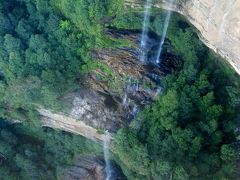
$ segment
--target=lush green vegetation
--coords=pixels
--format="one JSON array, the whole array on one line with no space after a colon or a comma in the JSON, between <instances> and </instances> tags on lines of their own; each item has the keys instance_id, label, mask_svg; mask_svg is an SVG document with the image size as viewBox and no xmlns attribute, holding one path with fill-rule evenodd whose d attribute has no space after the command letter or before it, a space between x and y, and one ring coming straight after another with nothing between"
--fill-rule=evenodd
<instances>
[{"instance_id":1,"label":"lush green vegetation","mask_svg":"<svg viewBox=\"0 0 240 180\"><path fill-rule=\"evenodd\" d=\"M88 142L79 137L46 129L39 129L39 120L34 110L34 105L43 105L60 111L65 105L59 102L60 98L68 92L79 89L78 81L83 74L94 68L99 67L105 69L112 75L111 70L92 60L90 52L96 48L115 47L124 42L119 43L115 40L104 35L104 30L109 26L128 29L140 29L143 16L139 11L131 11L123 13L123 0L11 0L0 2L0 117L12 119L25 120L24 126L8 126L0 128L0 179L57 179L61 174L63 168L71 163L76 154L95 151L97 150L88 146ZM191 27L178 16L174 15L168 31L168 38L172 45L174 51L183 62L182 69L167 76L162 83L164 91L154 104L146 108L132 123L130 127L119 131L114 142L114 151L118 160L129 179L210 179L233 179L237 176L236 165L237 155L235 145L236 129L239 125L240 95L239 89L240 85L239 78L231 68L207 49L199 40ZM151 24L150 29L161 35L163 16L159 15L151 18Z\"/></svg>"},{"instance_id":2,"label":"lush green vegetation","mask_svg":"<svg viewBox=\"0 0 240 180\"><path fill-rule=\"evenodd\" d=\"M183 62L183 67L181 71L168 75L162 83L164 90L163 94L159 97L155 103L144 110L132 123L130 127L119 131L114 142L114 151L121 166L129 179L174 179L178 180L193 179L235 179L237 176L236 164L238 156L236 150L236 130L239 125L240 95L240 85L239 76L235 74L229 65L224 64L221 58L217 57L212 53L201 43L191 27L179 17L174 15L168 31L168 37L175 51ZM153 18L152 23L152 29L156 28L157 24Z\"/></svg>"},{"instance_id":3,"label":"lush green vegetation","mask_svg":"<svg viewBox=\"0 0 240 180\"><path fill-rule=\"evenodd\" d=\"M114 42L114 40L105 38L103 31L105 27L113 17L120 13L122 6L122 1L109 0L104 2L98 0L78 1L60 0L62 1L48 0L13 0L9 1L0 1L0 47L0 92L1 96L0 100L1 110L0 116L5 117L9 117L20 119L18 114L22 114L32 108L34 104L41 104L57 110L64 108L64 104L59 103L59 98L68 92L79 88L78 81L81 77L81 75L91 69L94 65L89 52L97 47L101 47L108 46Z\"/></svg>"},{"instance_id":4,"label":"lush green vegetation","mask_svg":"<svg viewBox=\"0 0 240 180\"><path fill-rule=\"evenodd\" d=\"M89 142L80 137L46 129L43 131L37 114L35 108L42 105L55 110L63 110L65 104L60 102L60 98L67 93L79 89L78 79L81 79L83 74L94 68L101 66L91 58L90 52L95 48L108 46L116 42L112 39L107 39L104 35L104 29L112 18L118 14L122 8L122 1L114 0L100 1L102 0L81 0L75 1L71 0L11 0L7 1L0 1L0 110L0 118L25 121L23 125L0 128L0 179L55 179L59 178L64 168L71 163L75 156L86 152L90 153L97 150L93 147L94 141L89 147Z\"/></svg>"},{"instance_id":5,"label":"lush green vegetation","mask_svg":"<svg viewBox=\"0 0 240 180\"><path fill-rule=\"evenodd\" d=\"M64 171L68 166L72 165L72 161L75 156L79 156L79 154L91 154L101 153L101 147L79 136L74 135L58 131L54 131L50 129L43 129L34 127L32 123L29 124L25 123L23 124L9 125L1 119L0 124L0 179L9 180L21 179L28 180L36 179L42 180L59 179Z\"/></svg>"}]
</instances>

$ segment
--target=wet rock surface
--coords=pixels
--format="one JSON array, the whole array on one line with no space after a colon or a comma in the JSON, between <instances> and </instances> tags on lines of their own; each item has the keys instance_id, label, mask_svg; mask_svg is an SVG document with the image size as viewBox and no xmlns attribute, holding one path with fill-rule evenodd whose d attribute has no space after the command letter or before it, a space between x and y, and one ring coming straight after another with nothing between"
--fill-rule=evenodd
<instances>
[{"instance_id":1,"label":"wet rock surface","mask_svg":"<svg viewBox=\"0 0 240 180\"><path fill-rule=\"evenodd\" d=\"M97 59L100 65L87 75L80 83L84 88L80 88L80 91L72 95L73 100L72 104L72 108L69 114L72 118L77 119L97 129L108 130L111 132L115 132L120 128L126 126L137 113L145 105L151 103L161 91L161 79L167 74L177 69L180 65L173 54L171 52L171 47L168 42L164 45L164 49L161 64L155 64L154 62L155 52L158 47L158 37L154 34L150 32L148 41L149 45L147 50L147 61L142 63L139 59L141 52L139 48L140 39L141 35L139 31L133 31L109 29L105 31L108 35L116 38L125 39L132 43L131 47L125 47L110 49L97 49L93 54L94 59Z\"/></svg>"},{"instance_id":2,"label":"wet rock surface","mask_svg":"<svg viewBox=\"0 0 240 180\"><path fill-rule=\"evenodd\" d=\"M158 48L158 43L159 37L150 32L148 41L149 45L146 51L147 61L143 62L139 60L142 51L139 46L141 35L140 31L131 31L123 30L109 29L105 32L110 36L117 38L128 40L130 46L126 47L103 49L98 49L93 52L93 57L98 65L94 69L79 80L79 84L80 88L77 92L68 94L60 99L67 103L67 107L71 107L64 113L52 112L40 107L39 110L44 126L55 128L82 135L90 139L94 139L102 141L103 137L103 133L106 129L111 133L115 133L120 127L126 127L135 116L145 106L153 102L158 94L162 92L161 82L165 75L173 71L178 69L181 65L174 54L168 41L164 45L161 61L161 64L154 63L154 57Z\"/></svg>"},{"instance_id":3,"label":"wet rock surface","mask_svg":"<svg viewBox=\"0 0 240 180\"><path fill-rule=\"evenodd\" d=\"M80 87L77 92L66 95L62 100L70 102L70 108L69 112L63 113L55 113L42 108L38 110L42 118L44 126L55 128L70 132L76 133L100 143L104 141L104 130L108 130L111 133L116 132L119 128L127 126L139 111L146 105L152 103L157 96L162 91L161 82L162 78L167 74L177 69L180 65L173 53L171 53L171 45L167 42L164 47L161 64L154 63L154 57L158 48L158 38L151 33L148 40L149 46L145 49L147 56L147 62L141 62L139 59L142 49L139 49L140 37L141 35L139 31L116 30L110 29L106 33L110 36L128 40L132 45L128 47L124 47L111 49L98 49L93 52L93 57L99 64L98 66L79 81ZM61 180L106 180L105 163L102 157L92 156L85 155L77 158L75 162L71 167L67 168ZM113 169L115 175L110 179L125 179L118 167L115 163L111 161L111 169Z\"/></svg>"},{"instance_id":4,"label":"wet rock surface","mask_svg":"<svg viewBox=\"0 0 240 180\"><path fill-rule=\"evenodd\" d=\"M85 155L87 156L82 156L78 158L72 166L67 169L61 180L105 180L106 178L105 167L105 163L103 159L101 157L95 156ZM114 175L111 180L123 180L127 179L125 177L118 166L113 162L111 162L114 173L112 174Z\"/></svg>"},{"instance_id":5,"label":"wet rock surface","mask_svg":"<svg viewBox=\"0 0 240 180\"><path fill-rule=\"evenodd\" d=\"M96 128L106 129L110 129L112 132L116 132L119 128L126 125L124 121L124 114L121 108L121 104L120 99L117 99L117 97L112 96L107 93L98 91L88 90L90 89L84 89L86 90L82 90L74 95L75 97L73 101L73 106L70 115L74 118L84 122L89 125Z\"/></svg>"},{"instance_id":6,"label":"wet rock surface","mask_svg":"<svg viewBox=\"0 0 240 180\"><path fill-rule=\"evenodd\" d=\"M170 7L170 9L179 13L183 15L198 29L200 38L208 47L212 49L217 53L224 57L231 64L238 74L240 74L240 16L240 0L179 0L175 1L174 5ZM125 0L125 5L134 9L141 8L144 6L143 1L137 0ZM153 5L157 8L169 9L169 6L169 1L163 0L156 0Z\"/></svg>"}]
</instances>

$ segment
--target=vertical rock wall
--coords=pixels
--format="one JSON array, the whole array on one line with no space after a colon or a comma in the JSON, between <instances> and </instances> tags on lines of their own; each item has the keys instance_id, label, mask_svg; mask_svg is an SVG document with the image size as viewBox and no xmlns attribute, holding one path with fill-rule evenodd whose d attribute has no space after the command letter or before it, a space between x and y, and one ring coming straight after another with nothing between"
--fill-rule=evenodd
<instances>
[{"instance_id":1,"label":"vertical rock wall","mask_svg":"<svg viewBox=\"0 0 240 180\"><path fill-rule=\"evenodd\" d=\"M175 4L171 8L172 10L177 12L185 16L199 31L199 35L205 44L219 54L228 60L229 62L240 75L240 0L175 0ZM136 8L142 6L142 3L138 0L125 0L126 5ZM166 9L168 1L166 0L155 0L154 6L160 8Z\"/></svg>"}]
</instances>

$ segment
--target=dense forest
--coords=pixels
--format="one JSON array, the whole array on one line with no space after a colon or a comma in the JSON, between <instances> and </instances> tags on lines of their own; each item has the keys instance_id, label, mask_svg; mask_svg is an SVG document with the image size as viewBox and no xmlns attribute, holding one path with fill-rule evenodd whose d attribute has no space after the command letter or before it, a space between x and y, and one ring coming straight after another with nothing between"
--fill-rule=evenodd
<instances>
[{"instance_id":1,"label":"dense forest","mask_svg":"<svg viewBox=\"0 0 240 180\"><path fill-rule=\"evenodd\" d=\"M124 11L123 0L9 0L0 2L0 117L4 119L24 121L23 125L8 125L1 119L0 132L0 179L55 179L60 178L64 168L71 163L76 155L88 152L100 153L98 146L78 136L45 128L42 129L36 109L40 105L56 111L64 111L65 105L60 98L67 93L76 91L80 88L79 79L83 78L85 73L96 67L96 59L92 59L91 52L97 48L115 48L123 43L116 39L108 37L104 32L106 28L127 29L141 29L143 16L142 9ZM188 179L237 179L239 172L236 161L239 159L238 146L236 139L238 135L240 103L240 84L239 77L224 60L217 56L202 44L193 28L179 15L173 14L167 35L167 40L171 45L174 53L182 64L182 68L168 75L160 82L163 89L162 93L153 104L146 107L136 117L128 127L119 130L112 144L114 159L118 162L128 179L152 179L156 180L165 179L183 180ZM164 11L155 10L150 20L150 30L160 36L162 29Z\"/></svg>"},{"instance_id":2,"label":"dense forest","mask_svg":"<svg viewBox=\"0 0 240 180\"><path fill-rule=\"evenodd\" d=\"M8 180L21 179L59 179L63 172L63 170L69 166L77 155L85 153L102 153L98 146L93 142L88 141L81 137L49 129L41 129L40 125L39 116L35 110L39 105L47 107L51 109L60 111L64 109L65 103L59 100L62 95L75 90L79 88L78 80L95 65L90 53L93 48L98 47L107 46L113 42L101 34L107 21L102 17L110 17L115 15L121 7L120 1L106 1L104 2L96 0L89 1L49 0L10 0L8 1L0 1L0 92L0 117L4 118L0 120L0 179ZM24 121L23 125L7 125L3 119Z\"/></svg>"},{"instance_id":3,"label":"dense forest","mask_svg":"<svg viewBox=\"0 0 240 180\"><path fill-rule=\"evenodd\" d=\"M124 171L129 179L176 179L180 180L191 179L237 179L239 173L237 165L238 157L236 137L238 135L237 128L239 125L240 93L239 89L240 85L239 76L221 58L216 56L201 43L190 25L183 21L181 17L174 15L171 21L167 37L174 49L183 63L182 69L169 75L161 82L161 86L164 87L164 91L153 105L145 108L135 119L131 124L129 128L121 129L117 134L114 144L114 152ZM151 29L158 33L156 30L161 29L158 23L162 16L157 16L151 20ZM128 25L123 21L118 25L128 29ZM125 15L130 19L133 14Z\"/></svg>"},{"instance_id":4,"label":"dense forest","mask_svg":"<svg viewBox=\"0 0 240 180\"><path fill-rule=\"evenodd\" d=\"M41 104L56 110L62 109L64 105L58 102L60 96L64 94L68 91L72 91L78 87L78 80L84 72L88 71L94 63L88 63L92 60L89 52L96 47L108 46L112 41L106 38L102 33L104 28L109 21L103 17L111 17L116 15L121 7L121 1L99 1L95 0L87 1L67 1L63 0L59 1L50 0L12 0L10 1L0 1L0 7L1 11L0 18L0 43L1 47L0 54L1 63L0 61L1 76L0 87L1 97L0 101L1 105L1 116L15 118L19 119L24 110L27 111L32 108L33 104Z\"/></svg>"},{"instance_id":5,"label":"dense forest","mask_svg":"<svg viewBox=\"0 0 240 180\"><path fill-rule=\"evenodd\" d=\"M25 179L28 180L36 179L43 180L58 179L63 175L64 171L68 166L72 165L72 160L80 154L100 154L101 152L100 146L91 142L80 136L69 134L64 132L60 132L45 128L46 129L42 129L35 127L31 124L27 124L21 125L22 124L10 125L8 122L1 120L0 124L0 179L9 180Z\"/></svg>"}]
</instances>

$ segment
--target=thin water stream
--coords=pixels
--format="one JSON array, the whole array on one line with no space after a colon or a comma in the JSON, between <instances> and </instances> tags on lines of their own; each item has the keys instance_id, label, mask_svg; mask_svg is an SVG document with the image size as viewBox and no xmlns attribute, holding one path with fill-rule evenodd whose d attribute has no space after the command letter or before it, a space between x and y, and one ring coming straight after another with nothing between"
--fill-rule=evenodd
<instances>
[{"instance_id":1,"label":"thin water stream","mask_svg":"<svg viewBox=\"0 0 240 180\"><path fill-rule=\"evenodd\" d=\"M156 62L157 64L161 63L161 55L163 47L163 46L166 36L168 28L171 15L172 11L170 9L173 4L174 0L170 0L169 3L168 7L168 11L165 19L164 24L163 32L161 37L160 44L156 58Z\"/></svg>"},{"instance_id":2,"label":"thin water stream","mask_svg":"<svg viewBox=\"0 0 240 180\"><path fill-rule=\"evenodd\" d=\"M104 134L104 143L103 141L104 145L103 143L104 149L104 157L106 165L105 167L106 175L106 180L111 180L112 174L112 170L110 160L109 154L110 155L109 151L110 139L110 135L108 131L106 130Z\"/></svg>"},{"instance_id":3,"label":"thin water stream","mask_svg":"<svg viewBox=\"0 0 240 180\"><path fill-rule=\"evenodd\" d=\"M152 4L152 0L147 0L147 1L144 8L145 8L144 19L142 30L141 43L141 51L142 51L140 56L140 60L143 62L147 61L146 60L146 53L145 51L147 43L146 44L148 37L148 29L149 23L151 12Z\"/></svg>"}]
</instances>

